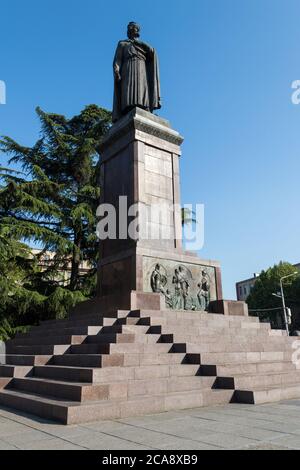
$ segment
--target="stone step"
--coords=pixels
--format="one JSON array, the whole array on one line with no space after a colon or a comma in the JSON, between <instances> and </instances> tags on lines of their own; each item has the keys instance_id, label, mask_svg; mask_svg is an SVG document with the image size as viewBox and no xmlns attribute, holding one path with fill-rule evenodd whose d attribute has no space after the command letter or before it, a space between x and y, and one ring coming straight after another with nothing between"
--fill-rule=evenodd
<instances>
[{"instance_id":1,"label":"stone step","mask_svg":"<svg viewBox=\"0 0 300 470\"><path fill-rule=\"evenodd\" d=\"M198 355L181 353L160 353L156 354L125 354L122 364L125 367L133 367L148 365L154 365L195 364L200 365L200 356ZM65 376L63 370L57 371L61 374L59 377L70 381L69 374L73 374L74 380L79 381L86 381L82 379L82 367L77 367L76 361L70 361L67 354L67 359L56 359L56 361L61 363L65 362L69 364L73 362L75 365L66 365ZM38 368L34 367L34 375L38 376L42 376L44 370L47 378L49 374L55 374L50 376L55 378L56 368L52 369L52 366L47 367L43 366ZM84 363L95 363L95 359L91 360L89 355ZM87 372L83 374L90 382L90 373ZM68 368L76 368L72 371L68 370ZM89 367L95 367L94 365Z\"/></svg>"},{"instance_id":2,"label":"stone step","mask_svg":"<svg viewBox=\"0 0 300 470\"><path fill-rule=\"evenodd\" d=\"M146 334L150 331L151 325L131 324L119 324L108 327L103 327L101 331L101 333L114 333L133 334ZM158 330L156 334L162 333Z\"/></svg>"},{"instance_id":3,"label":"stone step","mask_svg":"<svg viewBox=\"0 0 300 470\"><path fill-rule=\"evenodd\" d=\"M125 399L127 396L127 388L126 383L93 384L81 383L73 383L42 378L31 377L29 378L14 378L8 385L9 389L20 391L27 393L35 393L44 396L50 396L55 398L81 402L90 401L116 399Z\"/></svg>"},{"instance_id":4,"label":"stone step","mask_svg":"<svg viewBox=\"0 0 300 470\"><path fill-rule=\"evenodd\" d=\"M205 343L205 341L197 343L195 341L194 343L186 342L186 352L197 353L239 353L246 352L250 353L271 352L293 352L290 344L267 343L263 344L256 342L252 342L244 343L233 341L231 343L226 341L225 342L220 338L219 342L214 343Z\"/></svg>"},{"instance_id":5,"label":"stone step","mask_svg":"<svg viewBox=\"0 0 300 470\"><path fill-rule=\"evenodd\" d=\"M74 424L109 419L115 419L148 414L157 413L178 409L184 409L214 404L229 403L232 397L232 391L228 390L208 390L170 393L169 395L158 395L151 397L136 397L131 400L122 401L108 400L89 402L82 404L79 402L69 402L41 396L37 394L24 393L20 391L4 389L0 393L0 403L5 406L10 407L40 416L40 417L59 421L65 424Z\"/></svg>"},{"instance_id":6,"label":"stone step","mask_svg":"<svg viewBox=\"0 0 300 470\"><path fill-rule=\"evenodd\" d=\"M272 336L282 336L287 337L286 331L284 330L278 330L272 329L269 331L269 335Z\"/></svg>"},{"instance_id":7,"label":"stone step","mask_svg":"<svg viewBox=\"0 0 300 470\"><path fill-rule=\"evenodd\" d=\"M160 343L158 344L167 343L173 343L173 335L167 334L169 335L153 334L146 334L142 335L135 335L135 342L138 343L146 344L150 345Z\"/></svg>"},{"instance_id":8,"label":"stone step","mask_svg":"<svg viewBox=\"0 0 300 470\"><path fill-rule=\"evenodd\" d=\"M195 375L199 375L200 368L200 364L166 364L146 365L142 365L134 367L129 367L127 368L132 369L133 377L131 377L135 380L139 380L166 377L178 377ZM97 377L97 374L94 375Z\"/></svg>"},{"instance_id":9,"label":"stone step","mask_svg":"<svg viewBox=\"0 0 300 470\"><path fill-rule=\"evenodd\" d=\"M195 311L185 311L165 310L161 311L153 310L135 310L129 311L119 310L115 311L106 312L103 314L91 314L71 315L70 320L87 320L103 318L115 318L136 317L143 317L147 316L165 318L172 320L173 319L186 321L189 320L208 320L218 322L223 322L227 325L230 321L238 324L243 323L259 323L259 319L256 317L248 317L226 316L219 314L208 314L207 312ZM48 320L50 321L41 322L42 325L46 325L57 324L58 320Z\"/></svg>"},{"instance_id":10,"label":"stone step","mask_svg":"<svg viewBox=\"0 0 300 470\"><path fill-rule=\"evenodd\" d=\"M94 370L93 379L95 383L101 383L110 381L135 380L158 379L164 377L184 377L200 375L200 368L199 364L188 364L165 364L153 365L133 366L109 368L106 368Z\"/></svg>"},{"instance_id":11,"label":"stone step","mask_svg":"<svg viewBox=\"0 0 300 470\"><path fill-rule=\"evenodd\" d=\"M258 388L249 390L235 390L233 400L234 402L239 403L260 404L278 402L284 400L296 399L300 398L300 384L298 383L290 384L269 386L271 387Z\"/></svg>"},{"instance_id":12,"label":"stone step","mask_svg":"<svg viewBox=\"0 0 300 470\"><path fill-rule=\"evenodd\" d=\"M16 346L21 345L19 346L34 345L57 345L76 344L80 344L86 340L87 336L85 335L76 336L74 335L63 335L65 336L55 334L57 335L39 336L35 335L21 338L16 338L11 340L7 342L7 346Z\"/></svg>"},{"instance_id":13,"label":"stone step","mask_svg":"<svg viewBox=\"0 0 300 470\"><path fill-rule=\"evenodd\" d=\"M203 375L222 376L228 376L246 374L258 374L272 372L282 372L294 370L295 368L294 364L290 361L277 361L273 362L252 362L242 364L236 363L212 365L201 365L201 370Z\"/></svg>"},{"instance_id":14,"label":"stone step","mask_svg":"<svg viewBox=\"0 0 300 470\"><path fill-rule=\"evenodd\" d=\"M29 338L39 336L57 336L57 329L61 332L88 333L93 335L97 335L101 332L114 332L129 331L133 331L146 332L158 334L168 334L181 335L184 330L186 340L190 342L196 337L211 336L221 335L225 337L232 338L238 334L240 338L256 337L258 338L270 336L269 324L260 324L254 323L250 329L231 327L222 327L217 324L214 326L188 326L185 324L181 325L174 323L170 325L166 324L160 325L159 324L153 325L151 317L145 317L146 323L152 323L148 330L146 325L128 325L116 324L108 326L96 326L96 327L84 325L80 326L73 326L68 322L63 329L63 324L52 329L44 327L33 330L26 336L18 337L14 342L21 343L23 338L30 342ZM124 322L129 320L144 321L138 317L119 319Z\"/></svg>"},{"instance_id":15,"label":"stone step","mask_svg":"<svg viewBox=\"0 0 300 470\"><path fill-rule=\"evenodd\" d=\"M130 354L126 353L124 356L124 366L138 366L151 365L184 364L197 364L200 366L200 354L191 354L181 353L175 352L177 353L157 353L135 354Z\"/></svg>"},{"instance_id":16,"label":"stone step","mask_svg":"<svg viewBox=\"0 0 300 470\"><path fill-rule=\"evenodd\" d=\"M0 365L0 376L1 378L8 377L24 377L28 375L32 372L32 366L18 366L10 365L4 364L6 365Z\"/></svg>"},{"instance_id":17,"label":"stone step","mask_svg":"<svg viewBox=\"0 0 300 470\"><path fill-rule=\"evenodd\" d=\"M104 333L137 333L168 334L182 335L184 333L188 340L195 336L200 337L221 335L230 338L238 335L241 339L250 337L261 338L269 338L270 330L254 328L248 330L237 328L223 328L219 326L200 326L198 325L193 327L184 325L181 326L177 324L167 325L154 324L151 321L151 325L134 324L116 324L109 326L95 326L91 325L75 326L70 325L63 327L62 326L51 329L39 328L16 338L13 342L21 344L22 340L32 338L43 337L72 336L79 336L96 335Z\"/></svg>"},{"instance_id":18,"label":"stone step","mask_svg":"<svg viewBox=\"0 0 300 470\"><path fill-rule=\"evenodd\" d=\"M191 327L186 325L184 329L180 326L173 325L172 327L163 325L161 326L153 326L149 328L149 333L163 333L161 334L170 333L180 335L184 334L194 336L204 336L210 334L218 336L225 334L231 333L232 335L237 334L242 334L244 330L248 336L248 330L234 327L229 329L215 326L213 327ZM262 333L265 337L269 336L268 333L268 329L264 327L267 324L253 324L254 328L253 327L249 328L253 335L257 335L258 332ZM160 332L157 328L161 328Z\"/></svg>"},{"instance_id":19,"label":"stone step","mask_svg":"<svg viewBox=\"0 0 300 470\"><path fill-rule=\"evenodd\" d=\"M21 338L16 338L8 342L7 343L7 347L15 346L38 345L55 345L76 344L80 344L84 342L94 343L107 342L133 342L135 334L143 337L139 340L142 342L148 327L136 327L134 331L131 326L126 327L119 326L110 332L109 333L105 326L98 334L87 336L83 335L79 336L70 335L64 336L53 335L43 336L37 335ZM123 327L125 330L121 331Z\"/></svg>"},{"instance_id":20,"label":"stone step","mask_svg":"<svg viewBox=\"0 0 300 470\"><path fill-rule=\"evenodd\" d=\"M46 365L44 366L35 366L33 369L33 373L34 377L59 380L65 380L71 382L80 382L93 383L94 381L93 374L94 376L94 369L92 368L71 366Z\"/></svg>"},{"instance_id":21,"label":"stone step","mask_svg":"<svg viewBox=\"0 0 300 470\"><path fill-rule=\"evenodd\" d=\"M237 333L235 334L222 334L212 333L210 329L210 331L201 332L201 334L197 334L189 335L185 334L184 330L179 334L175 333L174 334L170 328L168 337L169 336L173 342L200 344L208 344L212 348L216 344L220 344L229 345L233 343L239 343L246 346L250 344L254 344L267 345L272 344L279 345L287 345L291 346L293 342L291 338L276 336L269 336L264 333L263 335L259 334L255 334L245 335ZM161 335L161 342L162 340L165 335ZM147 336L151 336L149 333Z\"/></svg>"},{"instance_id":22,"label":"stone step","mask_svg":"<svg viewBox=\"0 0 300 470\"><path fill-rule=\"evenodd\" d=\"M109 344L109 353L118 353L141 354L148 354L171 353L185 353L187 350L185 343L156 343L152 344L144 343L121 343L117 344Z\"/></svg>"},{"instance_id":23,"label":"stone step","mask_svg":"<svg viewBox=\"0 0 300 470\"><path fill-rule=\"evenodd\" d=\"M103 367L111 367L111 361L103 364L99 361L99 356L83 356L77 357L75 361L72 354L64 356L59 356L53 360L60 365L35 366L32 374L37 377L55 379L59 379L80 382L95 382L99 379L100 374L106 376L107 372L100 372L96 374L98 368ZM180 374L187 371L194 375L198 373L200 365L200 359L199 355L180 354L157 354L153 355L145 354L126 354L123 361L120 361L123 367L117 371L121 377L116 380L123 380L123 377L134 379L135 373L135 368L140 366L169 365L180 365L184 366L184 371L181 371ZM113 363L114 368L120 365L118 362ZM115 368L109 372L115 376ZM163 374L169 372L163 367ZM192 368L189 369L185 367L192 365ZM131 373L128 374L127 369L130 369ZM84 364L79 367L80 362Z\"/></svg>"},{"instance_id":24,"label":"stone step","mask_svg":"<svg viewBox=\"0 0 300 470\"><path fill-rule=\"evenodd\" d=\"M29 356L44 355L42 356L48 355L63 354L67 352L70 347L70 343L65 345L29 345L25 346L17 345L7 345L7 353L10 355L31 355Z\"/></svg>"},{"instance_id":25,"label":"stone step","mask_svg":"<svg viewBox=\"0 0 300 470\"><path fill-rule=\"evenodd\" d=\"M125 330L124 332L120 331L119 333L105 333L99 332L101 334L88 336L86 340L86 344L112 343L132 343L136 342L147 343L147 335L145 331L141 330L135 330L134 332L131 330Z\"/></svg>"},{"instance_id":26,"label":"stone step","mask_svg":"<svg viewBox=\"0 0 300 470\"><path fill-rule=\"evenodd\" d=\"M213 387L215 381L215 377L187 376L182 377L165 377L155 380L151 379L143 380L132 380L125 382L114 382L99 384L77 383L65 381L34 377L28 378L17 378L12 380L9 384L8 388L14 390L19 390L26 393L35 393L44 396L82 402L88 401L132 398L136 396L167 395L174 392L198 390L208 389Z\"/></svg>"},{"instance_id":27,"label":"stone step","mask_svg":"<svg viewBox=\"0 0 300 470\"><path fill-rule=\"evenodd\" d=\"M6 389L2 389L0 392L0 404L6 407L19 410L24 412L33 414L33 415L67 424L68 424L68 410L69 406L75 406L75 402L67 402L55 400L33 394L26 394L20 391Z\"/></svg>"},{"instance_id":28,"label":"stone step","mask_svg":"<svg viewBox=\"0 0 300 470\"><path fill-rule=\"evenodd\" d=\"M199 322L173 321L168 321L165 319L161 319L156 317L152 318L144 317L146 318L130 318L118 320L114 325L101 328L113 329L117 329L117 327L122 325L127 326L147 326L153 329L149 329L149 332L171 332L179 334L185 331L185 334L219 334L233 335L237 334L246 336L247 335L269 336L272 331L269 324L250 323L249 327L236 325L226 325L216 322L211 322L203 321ZM132 324L134 320L136 324Z\"/></svg>"},{"instance_id":29,"label":"stone step","mask_svg":"<svg viewBox=\"0 0 300 470\"><path fill-rule=\"evenodd\" d=\"M219 328L219 330L216 328L202 328L199 330L194 329L189 331L186 329L182 329L167 327L169 328L162 327L161 333L173 334L173 335L177 342L179 339L181 342L184 337L187 342L193 342L195 339L199 341L206 339L211 342L215 342L217 338L223 338L231 340L237 337L242 340L246 340L246 341L251 339L256 340L263 342L268 341L277 337L270 336L268 330L263 330L251 329L247 331L236 328ZM152 327L148 333L154 333L155 331L159 332L159 330L155 330L156 327Z\"/></svg>"},{"instance_id":30,"label":"stone step","mask_svg":"<svg viewBox=\"0 0 300 470\"><path fill-rule=\"evenodd\" d=\"M90 314L83 314L77 317L78 316L73 316L63 319L57 319L45 320L40 322L40 326L51 327L49 326L61 324L73 321L86 321L95 320L102 321L103 318L118 318L118 311L113 311L115 312L106 312L105 315L97 314L94 313ZM129 310L125 314L129 315Z\"/></svg>"},{"instance_id":31,"label":"stone step","mask_svg":"<svg viewBox=\"0 0 300 470\"><path fill-rule=\"evenodd\" d=\"M12 379L13 378L6 377L2 378L4 377L0 377L0 389L2 389L6 387Z\"/></svg>"},{"instance_id":32,"label":"stone step","mask_svg":"<svg viewBox=\"0 0 300 470\"><path fill-rule=\"evenodd\" d=\"M139 396L144 396L167 395L177 392L197 390L201 391L205 389L210 389L214 386L216 379L215 377L189 376L185 376L181 377L163 377L158 379L134 380L130 380L126 382L127 388L128 399Z\"/></svg>"},{"instance_id":33,"label":"stone step","mask_svg":"<svg viewBox=\"0 0 300 470\"><path fill-rule=\"evenodd\" d=\"M71 327L67 327L61 328L59 330L60 335L65 336L71 335L72 336L82 336L95 335L99 333L103 327L101 326L88 326L84 325L84 326ZM49 336L53 336L57 335L57 328L50 329L44 328L39 327L39 328L32 330L32 329L25 333L21 333L16 336L16 338L29 338L41 336L47 337Z\"/></svg>"},{"instance_id":34,"label":"stone step","mask_svg":"<svg viewBox=\"0 0 300 470\"><path fill-rule=\"evenodd\" d=\"M143 324L137 324L141 319L131 318L136 323L132 323L126 324L120 323L108 326L86 326L88 325L80 326L67 326L59 329L60 336L64 335L79 336L97 335L101 333L131 333L135 332L146 333L150 325L150 320L149 325ZM18 339L40 336L46 337L49 336L57 336L57 328L52 328L50 329L45 327L41 328L33 330L31 330L27 333L17 336Z\"/></svg>"},{"instance_id":35,"label":"stone step","mask_svg":"<svg viewBox=\"0 0 300 470\"><path fill-rule=\"evenodd\" d=\"M170 376L198 375L200 368L200 356L188 357L185 362L174 363L174 359L168 358L166 354L152 360L156 364L138 364L141 358L137 355L133 358L127 355L118 354L112 355L72 355L53 356L53 365L73 366L78 367L99 368L93 374L93 380L96 382L102 381L103 376L107 377L108 372L114 375L113 381L119 380L117 374L123 377L122 370L125 376L132 379L155 378ZM184 360L185 355L178 359ZM107 368L111 369L108 371L103 370ZM146 363L148 360L145 355Z\"/></svg>"},{"instance_id":36,"label":"stone step","mask_svg":"<svg viewBox=\"0 0 300 470\"><path fill-rule=\"evenodd\" d=\"M111 381L115 382L126 381L130 381L130 383L134 381L135 373L134 367L124 367L121 369L116 370L116 367L108 371L105 369L99 369L83 367L61 366L50 365L48 366L36 366L33 371L34 377L72 382L80 382L93 383ZM199 365L198 367L190 369L191 375L190 377L201 377L195 374L199 369ZM207 379L208 383L214 383L216 377L203 377L203 379ZM183 375L177 378L183 381L190 376ZM155 382L156 384L163 379L159 377ZM148 379L149 383L154 383L153 378ZM176 380L175 376L171 376L172 380ZM169 378L168 374L165 378ZM186 372L187 368L183 371Z\"/></svg>"},{"instance_id":37,"label":"stone step","mask_svg":"<svg viewBox=\"0 0 300 470\"><path fill-rule=\"evenodd\" d=\"M79 314L71 314L69 317L70 320L75 319L80 319L88 317L91 318L96 318L100 316L102 318L123 318L127 317L130 313L132 311L128 310L120 310L113 309L115 310L106 310L104 313L103 311L99 313Z\"/></svg>"},{"instance_id":38,"label":"stone step","mask_svg":"<svg viewBox=\"0 0 300 470\"><path fill-rule=\"evenodd\" d=\"M295 366L293 362L289 360L290 361L285 361L265 362L257 363L257 373L280 372L289 371L291 371L295 370Z\"/></svg>"},{"instance_id":39,"label":"stone step","mask_svg":"<svg viewBox=\"0 0 300 470\"><path fill-rule=\"evenodd\" d=\"M105 344L115 343L117 337L114 333L113 335L105 333L106 337L101 331L101 327L97 327L98 331L93 330L94 327L86 327L85 332L89 331L89 336L85 336L85 340L81 342L78 338L84 336L79 334L84 332L84 328L68 329L73 333L78 333L72 336L76 340L72 340L72 344L91 343L107 343ZM136 330L134 341L139 342L146 343L148 344L157 343L157 342L170 339L169 343L173 341L173 336L169 335L151 334L147 334L142 330ZM26 343L31 343L35 345L42 344L44 337L40 339L40 335L34 334L27 337L32 339ZM51 333L48 333L47 343L57 344L56 341L56 337L52 337ZM135 334L128 332L133 330L127 330L126 334ZM25 345L23 341L20 341L20 345ZM122 341L122 337L117 339ZM39 338L37 341L36 338Z\"/></svg>"},{"instance_id":40,"label":"stone step","mask_svg":"<svg viewBox=\"0 0 300 470\"><path fill-rule=\"evenodd\" d=\"M36 337L29 339L32 344L23 345L20 339L21 344L8 343L6 348L8 353L11 354L43 355L64 354L70 347L70 351L73 347L72 344L80 348L88 350L87 336L84 344L81 344L82 337L73 337L65 338L63 339L71 341L74 339L75 344L73 343L65 344L61 344L60 338L58 338L58 345L56 337L48 338L47 342L53 344L34 344L37 343L42 343L42 338L36 339ZM126 342L133 343L135 339L135 334L120 334L103 334L92 338L91 341L95 342L95 346L101 346L101 344L118 343ZM147 341L146 335L140 335L139 341ZM105 352L105 346L103 349L99 348L99 352ZM76 352L76 347L73 351ZM78 340L79 344L76 344Z\"/></svg>"},{"instance_id":41,"label":"stone step","mask_svg":"<svg viewBox=\"0 0 300 470\"><path fill-rule=\"evenodd\" d=\"M124 353L125 352L137 353L140 352L166 352L171 351L171 347L174 352L185 352L186 350L185 345L180 344L164 343L132 343L134 342L128 343L119 342L117 343L100 343L80 344L72 345L70 348L70 352L73 354L108 354L118 352Z\"/></svg>"},{"instance_id":42,"label":"stone step","mask_svg":"<svg viewBox=\"0 0 300 470\"><path fill-rule=\"evenodd\" d=\"M66 324L83 324L88 325L94 322L98 322L98 325L106 325L104 324L110 325L115 323L119 319L126 318L130 315L130 311L117 310L119 311L104 312L106 314L94 314L96 313L73 316L63 319L56 319L39 322L41 323L37 326L49 328L60 326Z\"/></svg>"},{"instance_id":43,"label":"stone step","mask_svg":"<svg viewBox=\"0 0 300 470\"><path fill-rule=\"evenodd\" d=\"M171 319L182 320L187 321L196 319L200 320L216 322L223 322L227 325L230 321L237 324L244 323L259 323L259 319L256 317L247 316L249 317L234 316L230 315L229 316L225 316L221 314L210 313L198 311L193 311L157 310L137 310L129 312L128 316L142 317L147 316L164 318Z\"/></svg>"},{"instance_id":44,"label":"stone step","mask_svg":"<svg viewBox=\"0 0 300 470\"><path fill-rule=\"evenodd\" d=\"M233 364L238 363L242 364L247 363L260 362L260 361L264 362L285 361L290 361L292 353L288 352L276 351L278 352L248 352L216 353L201 353L201 364L210 365L216 365L226 363L231 363Z\"/></svg>"},{"instance_id":45,"label":"stone step","mask_svg":"<svg viewBox=\"0 0 300 470\"><path fill-rule=\"evenodd\" d=\"M279 351L284 350L289 351L293 342L293 338L276 337L270 338L262 344L257 338L251 339L246 337L241 339L232 337L221 336L216 343L215 335L209 338L200 336L168 335L164 334L160 338L163 342L165 337L177 342L185 340L189 343L190 347L189 352L209 352L213 349L214 352L236 352L249 351L253 352L268 351ZM115 334L101 333L97 335L85 336L55 336L41 337L36 335L26 338L18 338L7 344L9 348L18 345L32 345L36 346L41 345L51 345L70 344L78 345L83 344L104 343L130 343L134 342L148 343L157 342L160 337L158 333L153 336L149 334L145 334L147 327L135 326L120 326L114 327L121 332L124 328L124 333ZM104 347L95 352L104 353L109 353L108 349Z\"/></svg>"},{"instance_id":46,"label":"stone step","mask_svg":"<svg viewBox=\"0 0 300 470\"><path fill-rule=\"evenodd\" d=\"M31 331L38 331L42 330L47 331L60 331L60 329L65 328L94 326L95 327L107 326L111 326L115 324L118 318L107 318L95 317L90 319L85 317L81 319L76 319L56 320L52 323L46 324L41 323L40 325L31 327Z\"/></svg>"},{"instance_id":47,"label":"stone step","mask_svg":"<svg viewBox=\"0 0 300 470\"><path fill-rule=\"evenodd\" d=\"M143 316L129 317L117 320L117 323L124 323L128 324L133 321L137 322L137 324L144 324L153 326L157 325L166 326L175 326L186 327L187 325L190 327L197 327L202 328L206 327L219 328L229 328L233 327L241 329L241 321L234 321L227 319L224 317L220 320L221 319L216 319L211 316L207 316L204 318L199 319L193 318L194 319L181 318L162 316L158 316ZM255 327L252 321L245 323L244 321L242 325L249 325L249 328L259 329L259 323L255 322ZM268 327L263 327L264 330Z\"/></svg>"},{"instance_id":48,"label":"stone step","mask_svg":"<svg viewBox=\"0 0 300 470\"><path fill-rule=\"evenodd\" d=\"M51 361L52 364L59 365L71 366L88 367L97 367L101 368L106 367L111 367L122 366L124 363L124 354L61 354L57 355L54 355Z\"/></svg>"},{"instance_id":49,"label":"stone step","mask_svg":"<svg viewBox=\"0 0 300 470\"><path fill-rule=\"evenodd\" d=\"M156 322L175 324L197 324L198 321L203 327L206 322L217 326L222 325L226 327L235 325L239 327L251 325L255 324L259 324L259 320L254 317L245 317L227 316L215 314L210 314L198 312L166 311L119 311L107 313L104 317L96 314L89 315L73 316L69 319L61 320L52 320L41 323L40 327L50 328L63 327L63 325L86 325L96 321L99 324L104 321L110 324L116 320L120 319L137 317L135 318L146 318L144 317L156 318Z\"/></svg>"},{"instance_id":50,"label":"stone step","mask_svg":"<svg viewBox=\"0 0 300 470\"><path fill-rule=\"evenodd\" d=\"M4 356L0 356L1 362L2 364L13 365L27 366L42 365L48 364L52 357L52 355L14 355L8 354Z\"/></svg>"},{"instance_id":51,"label":"stone step","mask_svg":"<svg viewBox=\"0 0 300 470\"><path fill-rule=\"evenodd\" d=\"M232 377L218 377L217 382L218 388L229 388L239 390L251 390L257 388L261 388L278 385L285 386L289 384L292 384L298 381L300 386L300 371L295 370L287 372L275 373L269 373L250 375L236 375Z\"/></svg>"}]
</instances>

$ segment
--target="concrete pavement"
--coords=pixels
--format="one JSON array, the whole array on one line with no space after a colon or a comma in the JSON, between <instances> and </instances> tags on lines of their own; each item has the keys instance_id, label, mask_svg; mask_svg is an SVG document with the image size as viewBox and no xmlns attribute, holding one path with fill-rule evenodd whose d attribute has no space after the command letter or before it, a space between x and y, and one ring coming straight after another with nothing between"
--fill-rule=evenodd
<instances>
[{"instance_id":1,"label":"concrete pavement","mask_svg":"<svg viewBox=\"0 0 300 470\"><path fill-rule=\"evenodd\" d=\"M258 405L253 406L249 405L234 404L186 410L134 418L66 426L57 424L21 413L17 413L4 408L0 408L0 450L10 449L59 450L140 450L200 450L245 449L279 450L300 449L300 400L291 400L276 404Z\"/></svg>"}]
</instances>

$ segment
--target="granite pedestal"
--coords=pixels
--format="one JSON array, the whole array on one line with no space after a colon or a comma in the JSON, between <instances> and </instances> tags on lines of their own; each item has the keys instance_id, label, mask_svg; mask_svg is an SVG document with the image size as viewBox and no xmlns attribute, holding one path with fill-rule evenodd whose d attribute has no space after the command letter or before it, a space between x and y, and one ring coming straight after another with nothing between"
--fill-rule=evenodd
<instances>
[{"instance_id":1,"label":"granite pedestal","mask_svg":"<svg viewBox=\"0 0 300 470\"><path fill-rule=\"evenodd\" d=\"M101 204L110 204L116 209L116 239L109 238L101 241L97 299L89 303L89 308L121 309L140 308L181 308L191 310L202 310L199 300L199 284L204 269L209 277L210 290L209 295L210 301L222 300L222 292L220 264L212 260L203 260L193 253L185 251L182 246L182 232L179 161L181 153L182 136L170 126L169 122L139 108L135 108L113 126L101 144L101 181L102 195ZM185 301L176 296L174 274L181 268L189 284L189 299ZM151 283L151 275L159 263L164 280L164 285L161 291L155 292ZM127 228L134 223L141 229L134 240L127 236ZM134 203L138 211L128 215L127 211ZM85 306L81 304L80 311Z\"/></svg>"}]
</instances>

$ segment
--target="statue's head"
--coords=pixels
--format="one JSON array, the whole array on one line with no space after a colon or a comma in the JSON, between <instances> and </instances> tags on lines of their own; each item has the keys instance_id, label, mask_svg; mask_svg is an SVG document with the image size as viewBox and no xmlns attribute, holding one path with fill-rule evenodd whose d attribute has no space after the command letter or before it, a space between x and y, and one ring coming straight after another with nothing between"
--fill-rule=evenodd
<instances>
[{"instance_id":1,"label":"statue's head","mask_svg":"<svg viewBox=\"0 0 300 470\"><path fill-rule=\"evenodd\" d=\"M156 264L155 269L155 270L159 271L160 269L160 264Z\"/></svg>"},{"instance_id":2,"label":"statue's head","mask_svg":"<svg viewBox=\"0 0 300 470\"><path fill-rule=\"evenodd\" d=\"M139 37L140 35L140 26L135 22L130 22L128 25L127 30L127 34L129 39L134 39Z\"/></svg>"}]
</instances>

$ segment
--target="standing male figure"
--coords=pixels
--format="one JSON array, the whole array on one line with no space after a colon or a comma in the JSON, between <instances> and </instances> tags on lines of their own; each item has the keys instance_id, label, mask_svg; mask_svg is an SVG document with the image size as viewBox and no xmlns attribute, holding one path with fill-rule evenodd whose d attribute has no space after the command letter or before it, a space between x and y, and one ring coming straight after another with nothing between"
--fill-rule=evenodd
<instances>
[{"instance_id":1,"label":"standing male figure","mask_svg":"<svg viewBox=\"0 0 300 470\"><path fill-rule=\"evenodd\" d=\"M120 41L117 47L113 64L114 78L114 88L113 121L114 123L136 106L148 111L153 112L153 110L161 108L160 97L160 85L158 61L156 51L152 47L138 39L140 35L140 26L134 22L130 22L127 31L128 39Z\"/></svg>"}]
</instances>

